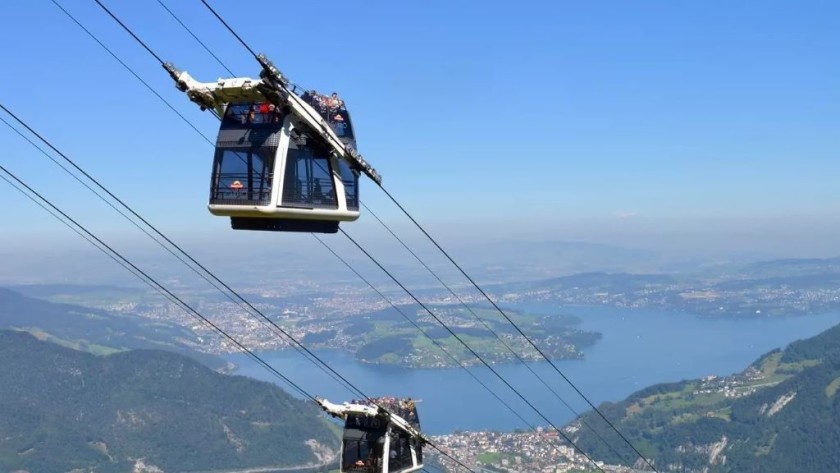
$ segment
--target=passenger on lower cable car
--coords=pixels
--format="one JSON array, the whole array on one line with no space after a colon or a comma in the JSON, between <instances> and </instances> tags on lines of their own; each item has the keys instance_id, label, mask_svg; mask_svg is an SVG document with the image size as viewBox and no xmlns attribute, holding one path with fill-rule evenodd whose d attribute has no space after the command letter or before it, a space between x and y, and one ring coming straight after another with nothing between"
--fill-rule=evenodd
<instances>
[{"instance_id":1,"label":"passenger on lower cable car","mask_svg":"<svg viewBox=\"0 0 840 473\"><path fill-rule=\"evenodd\" d=\"M347 126L341 114L335 114L333 119L330 123L333 129L339 137L343 137L345 134Z\"/></svg>"}]
</instances>

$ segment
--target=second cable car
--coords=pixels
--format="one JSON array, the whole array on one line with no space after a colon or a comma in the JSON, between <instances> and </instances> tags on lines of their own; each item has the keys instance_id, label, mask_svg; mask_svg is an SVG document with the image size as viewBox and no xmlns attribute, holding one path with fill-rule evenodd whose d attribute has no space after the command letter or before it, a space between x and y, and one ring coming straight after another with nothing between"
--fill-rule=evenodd
<instances>
[{"instance_id":1,"label":"second cable car","mask_svg":"<svg viewBox=\"0 0 840 473\"><path fill-rule=\"evenodd\" d=\"M353 221L359 217L358 172L352 169L348 162L335 156L319 134L313 133L290 113L288 107L280 108L268 102L229 103L222 118L217 140L212 172L209 209L214 215L229 216L234 229L336 233L340 221ZM342 141L356 148L349 115L344 107L321 114Z\"/></svg>"},{"instance_id":2,"label":"second cable car","mask_svg":"<svg viewBox=\"0 0 840 473\"><path fill-rule=\"evenodd\" d=\"M320 406L328 413L344 420L340 466L340 473L409 473L423 469L422 446L424 439L419 430L419 420L414 402L410 399L400 399L388 397L373 399L369 401L355 401L338 405L322 399L317 399Z\"/></svg>"}]
</instances>

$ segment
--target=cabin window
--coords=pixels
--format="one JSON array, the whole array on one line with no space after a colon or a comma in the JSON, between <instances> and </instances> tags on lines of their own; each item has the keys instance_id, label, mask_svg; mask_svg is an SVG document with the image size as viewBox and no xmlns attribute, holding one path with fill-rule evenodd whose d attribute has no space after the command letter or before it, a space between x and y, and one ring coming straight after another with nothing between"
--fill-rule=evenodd
<instances>
[{"instance_id":1,"label":"cabin window","mask_svg":"<svg viewBox=\"0 0 840 473\"><path fill-rule=\"evenodd\" d=\"M275 151L276 147L261 147L259 148L221 148L217 149L212 180L210 203L224 205L266 205L270 203Z\"/></svg>"},{"instance_id":2,"label":"cabin window","mask_svg":"<svg viewBox=\"0 0 840 473\"><path fill-rule=\"evenodd\" d=\"M296 148L290 148L287 154L283 188L282 205L290 207L315 208L337 208L337 198L329 156L326 152L312 146L300 146Z\"/></svg>"},{"instance_id":3,"label":"cabin window","mask_svg":"<svg viewBox=\"0 0 840 473\"><path fill-rule=\"evenodd\" d=\"M368 425L356 425L352 428L354 417L350 417L345 427L343 438L343 446L341 466L341 470L345 472L380 472L384 455L384 443L386 432L381 426L364 423ZM361 419L360 416L354 419Z\"/></svg>"},{"instance_id":4,"label":"cabin window","mask_svg":"<svg viewBox=\"0 0 840 473\"><path fill-rule=\"evenodd\" d=\"M388 466L389 472L394 472L412 467L413 463L410 445L410 439L407 433L400 431L392 431L391 434L389 449L389 461Z\"/></svg>"},{"instance_id":5,"label":"cabin window","mask_svg":"<svg viewBox=\"0 0 840 473\"><path fill-rule=\"evenodd\" d=\"M237 103L229 104L225 111L222 124L223 127L238 127L269 124L281 124L283 121L283 115L280 109L268 102L254 102L252 103Z\"/></svg>"},{"instance_id":6,"label":"cabin window","mask_svg":"<svg viewBox=\"0 0 840 473\"><path fill-rule=\"evenodd\" d=\"M358 173L352 170L348 162L343 159L338 159L338 168L345 191L346 203L348 210L359 210L358 187L358 183L359 177Z\"/></svg>"}]
</instances>

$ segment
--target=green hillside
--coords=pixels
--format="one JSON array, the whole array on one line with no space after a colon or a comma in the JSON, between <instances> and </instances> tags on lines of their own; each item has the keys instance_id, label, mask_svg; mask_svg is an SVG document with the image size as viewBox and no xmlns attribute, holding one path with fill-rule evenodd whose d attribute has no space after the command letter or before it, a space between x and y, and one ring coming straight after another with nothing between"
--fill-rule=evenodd
<instances>
[{"instance_id":1,"label":"green hillside","mask_svg":"<svg viewBox=\"0 0 840 473\"><path fill-rule=\"evenodd\" d=\"M196 351L196 336L189 329L171 323L139 317L131 313L119 313L67 303L58 303L26 296L18 292L0 287L0 329L11 329L28 331L39 338L72 348L98 354L107 354L132 349L160 349L177 352L191 357L214 369L227 369L229 364L219 357Z\"/></svg>"},{"instance_id":2,"label":"green hillside","mask_svg":"<svg viewBox=\"0 0 840 473\"><path fill-rule=\"evenodd\" d=\"M783 351L777 350L766 354L743 372L733 376L658 385L639 391L620 403L606 403L600 408L646 456L654 459L659 471L716 472L817 472L840 471L840 325L813 338L793 343ZM584 421L598 430L616 449L611 450L578 421L566 427L594 457L612 463L633 463L634 456L607 427L603 421L590 413L583 416Z\"/></svg>"},{"instance_id":3,"label":"green hillside","mask_svg":"<svg viewBox=\"0 0 840 473\"><path fill-rule=\"evenodd\" d=\"M41 341L24 332L0 331L0 471L63 472L72 470L104 472L130 472L138 461L169 471L204 471L232 468L318 464L331 457L338 444L337 436L315 407L293 398L274 385L242 377L222 375L184 356L157 350L128 351L105 356L97 356Z\"/></svg>"}]
</instances>

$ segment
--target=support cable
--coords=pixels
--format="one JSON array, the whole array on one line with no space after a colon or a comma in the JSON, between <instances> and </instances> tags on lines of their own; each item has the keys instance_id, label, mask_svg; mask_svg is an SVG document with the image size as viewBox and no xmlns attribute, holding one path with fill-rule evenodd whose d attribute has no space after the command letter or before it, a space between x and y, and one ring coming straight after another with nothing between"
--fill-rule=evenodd
<instances>
[{"instance_id":1,"label":"support cable","mask_svg":"<svg viewBox=\"0 0 840 473\"><path fill-rule=\"evenodd\" d=\"M489 393L528 427L536 433L536 426L532 424L497 394L485 383L472 372L465 364L449 351L439 342L429 335L418 323L413 320L389 298L372 284L369 280L362 275L348 262L342 257L320 237L313 233L312 235L331 253L362 281L364 282L407 321L419 331L437 347L451 359L460 367L485 390Z\"/></svg>"},{"instance_id":2,"label":"support cable","mask_svg":"<svg viewBox=\"0 0 840 473\"><path fill-rule=\"evenodd\" d=\"M120 20L111 12L107 8L107 7L98 0L93 0L101 7L121 26L136 40L153 56L156 60L162 64L163 64L163 62L160 57L156 54L135 34ZM244 45L252 55L256 58L257 56L254 52L247 44L227 23L208 3L204 0L201 0L204 5L215 15L220 22L222 22L225 27L236 37L239 42ZM405 211L402 207L384 188L383 188L380 183L380 186L383 190L392 200L396 204L404 211L415 224L419 226L415 220L406 212ZM86 32L92 36L94 36L88 31L77 21L63 8L54 0L52 0L53 2L54 3L66 13L81 27L86 30ZM617 431L625 441L627 441L625 437L619 432L615 428L613 424L609 422L605 417L604 419L612 428ZM542 351L534 345L532 341L526 336L525 338L532 344L543 357L545 357L544 353L542 353ZM507 320L513 324L513 322L508 318L506 314L499 309L502 314L504 315ZM116 59L122 63L127 69L129 67L127 66L121 61L112 53L111 53L115 58ZM579 394L582 396L583 396L583 394L573 385L572 385L578 393ZM421 227L421 229L425 235L426 234L431 240L431 237ZM584 395L584 400L585 399L586 399L588 403L594 408L594 406L588 399L587 400ZM158 95L160 99L167 103L168 106L168 102L167 102L155 92L155 95ZM518 327L514 325L515 328L524 336L524 335ZM444 251L444 253L454 264L454 259L453 261ZM442 250L438 244L432 240L438 248ZM103 44L97 39L96 41L99 43L104 47L105 47L104 44ZM463 274L463 270L456 264L456 265L458 268ZM564 374L563 376L565 380L566 378L567 382L571 382L565 376ZM467 276L470 281L475 285L474 281L472 281L472 279ZM143 220L148 226L148 222L146 222L142 217L140 217L142 221ZM483 290L482 290L479 288L480 291L487 297ZM497 307L491 300L491 302L498 310L498 305ZM179 112L175 111L179 116L181 115ZM110 50L106 48L105 49L110 53ZM170 243L174 245L174 243L173 243L167 239ZM635 449L635 446L634 449L638 454L638 450ZM174 107L172 107L169 104L170 108L173 108L174 111ZM272 323L273 325L273 321L270 321L270 319L267 319ZM205 267L204 269L202 265L202 269L206 270L206 268ZM311 353L307 349L303 348L308 351L307 352ZM130 72L134 73L129 68ZM644 457L640 455L640 458L641 456L644 460ZM148 85L144 83L148 88ZM183 26L186 28L186 27L184 24ZM311 356L315 356L317 358L314 354ZM328 367L328 366L326 367L330 369L332 369ZM604 416L601 413L602 417ZM464 273L465 275L466 277L466 273ZM553 362L552 365L553 366L554 366ZM597 408L595 408L596 410L597 412ZM95 36L94 39L96 39ZM196 131L198 131L197 128ZM181 249L179 248L178 248L179 250ZM645 461L647 461L646 458ZM649 461L648 464L650 464ZM138 78L139 80L139 75ZM142 83L142 78L141 81ZM177 244L176 247L177 249ZM556 365L555 368L556 370ZM600 415L600 410L599 413Z\"/></svg>"},{"instance_id":3,"label":"support cable","mask_svg":"<svg viewBox=\"0 0 840 473\"><path fill-rule=\"evenodd\" d=\"M435 245L459 270L490 302L504 317L529 343L561 376L587 403L622 439L626 443L633 449L635 453L651 467L653 471L658 472L648 459L641 454L638 450L603 414L572 382L545 354L498 306L453 259L443 249L425 230L383 186L381 183L376 183L383 191L420 229ZM254 51L219 14L208 4L206 0L200 0L238 41L247 49L252 56L259 60L259 56Z\"/></svg>"},{"instance_id":4,"label":"support cable","mask_svg":"<svg viewBox=\"0 0 840 473\"><path fill-rule=\"evenodd\" d=\"M0 108L50 148L100 189L158 236L153 235L99 192L83 181L74 173L1 117L0 120L48 158L150 238L174 257L217 290L230 301L244 309L246 313L267 328L285 336L297 351L329 376L344 386L349 392L359 394L358 390L354 388L334 370L296 340L293 336L283 329L261 311L244 299L240 294L225 283L137 212L79 166L50 142L0 102ZM195 266L188 263L184 258L192 262ZM172 247L167 246L159 237ZM172 248L176 249L180 254L176 253ZM221 288L229 290L230 294Z\"/></svg>"},{"instance_id":5,"label":"support cable","mask_svg":"<svg viewBox=\"0 0 840 473\"><path fill-rule=\"evenodd\" d=\"M193 32L162 0L156 0L173 18L178 23L182 26L199 45L201 45L204 50L213 57L215 61L231 75L236 75L231 70L217 55L213 53L211 49L200 39Z\"/></svg>"},{"instance_id":6,"label":"support cable","mask_svg":"<svg viewBox=\"0 0 840 473\"><path fill-rule=\"evenodd\" d=\"M308 349L270 319L207 269L140 215L90 175L38 133L1 104L1 108L81 173L148 227L180 252L264 319L282 333L288 337L291 342L312 357L311 361L322 369L326 369L343 382L347 388L376 405L376 402ZM80 27L116 59L160 98L165 101L108 48L87 29L54 0L51 0ZM160 62L159 57L152 51L120 20L98 0L94 0L101 7L116 21L137 40ZM449 456L429 440L425 438L425 442L446 456ZM456 459L449 457L454 461L469 471L473 471ZM180 115L173 107L166 102L174 111ZM382 405L377 407L387 411ZM206 142L214 143L205 137Z\"/></svg>"},{"instance_id":7,"label":"support cable","mask_svg":"<svg viewBox=\"0 0 840 473\"><path fill-rule=\"evenodd\" d=\"M249 52L254 58L259 59L258 55L254 51L218 13L209 4L206 0L200 0L204 5L225 27L229 31Z\"/></svg>"},{"instance_id":8,"label":"support cable","mask_svg":"<svg viewBox=\"0 0 840 473\"><path fill-rule=\"evenodd\" d=\"M572 447L585 457L602 473L607 473L567 435L559 428L538 409L508 381L500 374L458 335L449 327L422 302L417 297L377 260L343 229L339 227L339 231L347 238L407 294L419 305L427 312L489 370L526 404L566 440Z\"/></svg>"},{"instance_id":9,"label":"support cable","mask_svg":"<svg viewBox=\"0 0 840 473\"><path fill-rule=\"evenodd\" d=\"M135 276L140 275L141 279L155 290L164 294L170 301L174 300L177 306L218 332L258 363L306 398L317 402L316 399L257 355L173 293L129 260L52 203L6 168L0 164L0 170L16 182L15 183L0 175L4 180L63 223L71 228L78 234L86 236L88 241L96 248L121 262L123 267L129 266ZM22 188L25 188L28 193L24 192Z\"/></svg>"},{"instance_id":10,"label":"support cable","mask_svg":"<svg viewBox=\"0 0 840 473\"><path fill-rule=\"evenodd\" d=\"M92 243L91 239L99 244L93 246L109 255L112 259L116 258L132 269L131 273L135 275L141 275L143 281L157 291L163 293L170 301L175 300L180 308L201 321L222 335L255 361L302 395L317 404L319 400L285 376L259 356L200 313L133 263L52 203L6 168L0 164L0 170L15 181L18 185L10 181L5 176L0 176L5 181L78 234L83 235L76 228L87 236L86 240ZM429 439L424 438L425 443L437 450L443 455L471 473L477 473L462 462L446 452ZM19 186L25 188L29 193L24 192ZM33 195L41 202L36 201ZM58 218L59 214L62 218Z\"/></svg>"},{"instance_id":11,"label":"support cable","mask_svg":"<svg viewBox=\"0 0 840 473\"><path fill-rule=\"evenodd\" d=\"M188 120L170 103L137 74L134 70L123 61L109 48L60 4L55 0L50 0L79 27L86 33L129 72L170 109L175 113L197 133L205 139L209 143L212 145L215 143L208 138L194 125Z\"/></svg>"},{"instance_id":12,"label":"support cable","mask_svg":"<svg viewBox=\"0 0 840 473\"><path fill-rule=\"evenodd\" d=\"M414 224L483 296L540 355L573 389L609 426L654 472L659 473L654 466L601 411L590 400L557 366L536 344L497 304L465 271L441 246L425 229L393 196L384 186L378 185L386 195Z\"/></svg>"},{"instance_id":13,"label":"support cable","mask_svg":"<svg viewBox=\"0 0 840 473\"><path fill-rule=\"evenodd\" d=\"M519 360L523 362L530 371L539 378L539 375L518 356L489 326L472 311L472 309L465 305L461 299L421 260L417 256L414 252L409 249L390 229L371 211L371 212L380 223L402 244L428 270L451 292L455 295L468 310L516 356ZM124 29L134 38L148 51L149 51L158 62L163 63L158 55L153 52L125 23L121 21L104 5L98 0L94 0L104 10ZM164 4L159 0L158 1L173 17L197 42L204 47L211 56L215 58L231 75L235 75L231 70L227 68L209 48ZM208 8L241 43L256 57L256 55L244 41L221 17L208 3L202 0L202 1ZM330 252L334 254L341 261L346 265L358 276L369 285L371 284L364 278L344 260L320 239L317 235L313 234L318 241L325 245ZM558 399L576 415L579 416L570 405L551 388L541 377L540 379L547 388L558 397ZM407 320L437 345L436 341L430 337L417 325L400 310L397 309L403 316ZM506 407L517 415L520 419L524 421L521 415L512 410L512 408L494 393L490 391L492 395L501 401ZM441 347L441 349L451 357L460 365L462 364L456 358ZM384 298L385 296L380 293L376 288L371 285L372 288ZM475 379L489 390L477 377ZM593 430L593 431L597 437L601 438L599 434ZM525 421L533 430L535 427ZM370 209L362 202L363 206L370 211ZM467 371L473 378L474 376L468 369ZM608 443L607 445L611 450L612 448ZM390 301L386 298L384 299L390 303ZM396 306L392 303L390 304L396 308ZM253 306L252 310L256 310ZM243 300L246 304L248 302ZM232 291L229 287L228 289ZM587 427L592 428L587 425Z\"/></svg>"},{"instance_id":14,"label":"support cable","mask_svg":"<svg viewBox=\"0 0 840 473\"><path fill-rule=\"evenodd\" d=\"M614 454L619 458L622 456L596 429L584 420L579 412L575 409L528 364L498 333L467 304L463 300L456 292L439 277L437 273L430 268L401 238L366 205L362 201L361 204L364 209L369 213L420 263L442 286L448 290L451 295L455 297L462 306L514 356L519 363L526 367L526 369L538 379L544 387L548 389L570 412L574 414L576 419L579 419L583 426L589 430Z\"/></svg>"}]
</instances>

